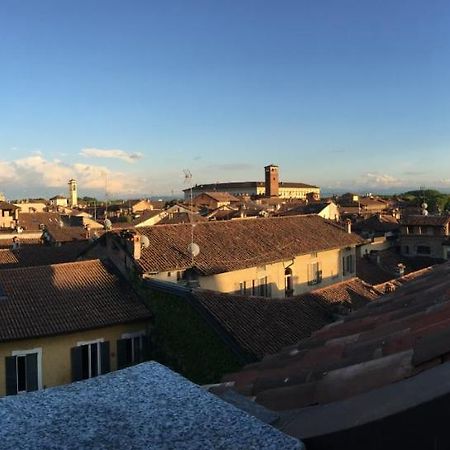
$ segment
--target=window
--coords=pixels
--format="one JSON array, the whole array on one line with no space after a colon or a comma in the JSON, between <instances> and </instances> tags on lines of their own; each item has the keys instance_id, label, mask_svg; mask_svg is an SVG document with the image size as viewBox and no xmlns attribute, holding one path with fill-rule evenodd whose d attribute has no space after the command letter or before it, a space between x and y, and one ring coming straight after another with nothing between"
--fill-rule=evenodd
<instances>
[{"instance_id":1,"label":"window","mask_svg":"<svg viewBox=\"0 0 450 450\"><path fill-rule=\"evenodd\" d=\"M321 264L320 262L316 262L314 263L308 264L308 284L310 285L314 285L318 284L322 282L322 275Z\"/></svg>"},{"instance_id":2,"label":"window","mask_svg":"<svg viewBox=\"0 0 450 450\"><path fill-rule=\"evenodd\" d=\"M41 348L23 351L16 351L12 352L12 356L5 358L6 378L6 395L13 395L37 390L42 388L41 371L42 352Z\"/></svg>"},{"instance_id":3,"label":"window","mask_svg":"<svg viewBox=\"0 0 450 450\"><path fill-rule=\"evenodd\" d=\"M145 331L138 331L140 332L123 334L121 339L117 340L117 368L119 369L140 363L148 359L148 351L150 347L149 337L145 335Z\"/></svg>"},{"instance_id":4,"label":"window","mask_svg":"<svg viewBox=\"0 0 450 450\"><path fill-rule=\"evenodd\" d=\"M77 381L94 377L106 373L110 371L109 342L103 342L103 338L98 340L86 342L79 342L76 347L71 349L72 369L72 381Z\"/></svg>"},{"instance_id":5,"label":"window","mask_svg":"<svg viewBox=\"0 0 450 450\"><path fill-rule=\"evenodd\" d=\"M239 283L239 291L240 295L258 296L271 297L271 288L268 282L268 277L266 276L258 280L254 279L253 280L245 281Z\"/></svg>"},{"instance_id":6,"label":"window","mask_svg":"<svg viewBox=\"0 0 450 450\"><path fill-rule=\"evenodd\" d=\"M417 245L417 254L424 255L430 255L431 253L431 248L428 246L419 245L418 247Z\"/></svg>"},{"instance_id":7,"label":"window","mask_svg":"<svg viewBox=\"0 0 450 450\"><path fill-rule=\"evenodd\" d=\"M406 245L404 248L404 252L405 254L409 254L409 245Z\"/></svg>"},{"instance_id":8,"label":"window","mask_svg":"<svg viewBox=\"0 0 450 450\"><path fill-rule=\"evenodd\" d=\"M285 271L285 296L288 297L292 296L294 292L293 284L292 269L290 268L286 268Z\"/></svg>"},{"instance_id":9,"label":"window","mask_svg":"<svg viewBox=\"0 0 450 450\"><path fill-rule=\"evenodd\" d=\"M345 255L342 259L343 273L344 276L348 274L354 273L354 262L353 255L351 254L346 256Z\"/></svg>"}]
</instances>

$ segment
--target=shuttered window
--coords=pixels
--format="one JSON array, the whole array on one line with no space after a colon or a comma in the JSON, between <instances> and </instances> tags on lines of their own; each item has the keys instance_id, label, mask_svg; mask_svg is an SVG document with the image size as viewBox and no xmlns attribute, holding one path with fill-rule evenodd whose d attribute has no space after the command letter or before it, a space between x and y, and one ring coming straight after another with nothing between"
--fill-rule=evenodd
<instances>
[{"instance_id":1,"label":"shuttered window","mask_svg":"<svg viewBox=\"0 0 450 450\"><path fill-rule=\"evenodd\" d=\"M117 368L120 369L140 363L149 359L150 355L150 338L143 333L128 334L124 334L122 339L117 340Z\"/></svg>"},{"instance_id":2,"label":"shuttered window","mask_svg":"<svg viewBox=\"0 0 450 450\"><path fill-rule=\"evenodd\" d=\"M72 381L78 381L90 378L110 372L110 355L109 342L94 341L92 342L82 342L77 346L71 349Z\"/></svg>"},{"instance_id":3,"label":"shuttered window","mask_svg":"<svg viewBox=\"0 0 450 450\"><path fill-rule=\"evenodd\" d=\"M13 352L13 355L5 358L5 369L6 395L13 395L37 390L41 388L41 350L21 351L17 351Z\"/></svg>"}]
</instances>

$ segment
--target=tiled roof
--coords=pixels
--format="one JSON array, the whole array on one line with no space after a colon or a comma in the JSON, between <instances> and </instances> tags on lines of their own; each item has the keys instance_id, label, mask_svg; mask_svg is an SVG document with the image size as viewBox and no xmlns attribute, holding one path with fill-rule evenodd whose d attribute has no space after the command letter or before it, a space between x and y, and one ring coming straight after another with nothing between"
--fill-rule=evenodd
<instances>
[{"instance_id":1,"label":"tiled roof","mask_svg":"<svg viewBox=\"0 0 450 450\"><path fill-rule=\"evenodd\" d=\"M170 213L164 217L157 223L155 225L159 226L160 225L178 224L191 223L195 223L204 222L208 220L204 217L197 214L192 214L184 212L177 213Z\"/></svg>"},{"instance_id":2,"label":"tiled roof","mask_svg":"<svg viewBox=\"0 0 450 450\"><path fill-rule=\"evenodd\" d=\"M27 231L37 231L42 230L41 225L50 226L57 226L61 220L61 216L57 213L47 212L25 213L20 212L18 218L18 224Z\"/></svg>"},{"instance_id":3,"label":"tiled roof","mask_svg":"<svg viewBox=\"0 0 450 450\"><path fill-rule=\"evenodd\" d=\"M399 286L395 292L382 297L341 320L314 332L311 337L274 355L265 358L262 362L248 366L241 372L227 376L225 380L234 380L236 389L255 397L257 402L274 410L297 410L311 405L324 404L350 398L391 384L416 375L446 362L450 353L450 262L420 272L418 277L412 274L395 281Z\"/></svg>"},{"instance_id":4,"label":"tiled roof","mask_svg":"<svg viewBox=\"0 0 450 450\"><path fill-rule=\"evenodd\" d=\"M444 226L450 224L450 215L444 216L439 216L427 215L429 216L421 215L408 215L400 220L401 225L412 226L416 225L417 226Z\"/></svg>"},{"instance_id":5,"label":"tiled roof","mask_svg":"<svg viewBox=\"0 0 450 450\"><path fill-rule=\"evenodd\" d=\"M18 250L6 249L0 249L0 269L6 269L22 267L28 267L63 263L76 261L80 253L87 248L89 242L85 241L67 243L59 247L42 245L43 244L27 245L22 244Z\"/></svg>"},{"instance_id":6,"label":"tiled roof","mask_svg":"<svg viewBox=\"0 0 450 450\"><path fill-rule=\"evenodd\" d=\"M133 226L138 225L150 219L159 215L164 211L162 210L158 210L155 209L151 210L146 210L142 212L139 216L134 219L133 218L132 224Z\"/></svg>"},{"instance_id":7,"label":"tiled roof","mask_svg":"<svg viewBox=\"0 0 450 450\"><path fill-rule=\"evenodd\" d=\"M240 346L244 353L252 355L259 359L266 355L277 352L287 345L291 345L306 337L323 326L336 320L336 315L346 310L358 309L378 297L380 293L359 279L355 278L338 284L299 296L283 299L241 296L198 289L193 292L194 296L207 311L212 315Z\"/></svg>"},{"instance_id":8,"label":"tiled roof","mask_svg":"<svg viewBox=\"0 0 450 450\"><path fill-rule=\"evenodd\" d=\"M19 209L19 207L11 203L4 201L0 201L0 210L15 210Z\"/></svg>"},{"instance_id":9,"label":"tiled roof","mask_svg":"<svg viewBox=\"0 0 450 450\"><path fill-rule=\"evenodd\" d=\"M391 215L381 215L375 214L364 220L359 221L353 224L353 230L366 230L376 232L386 232L390 231L399 230L400 227L398 219L397 219Z\"/></svg>"},{"instance_id":10,"label":"tiled roof","mask_svg":"<svg viewBox=\"0 0 450 450\"><path fill-rule=\"evenodd\" d=\"M4 270L0 270L0 286L5 296L0 302L0 341L4 341L53 335L103 327L123 323L146 319L150 318L150 312L118 277L111 273L103 263L97 260L54 265Z\"/></svg>"},{"instance_id":11,"label":"tiled roof","mask_svg":"<svg viewBox=\"0 0 450 450\"><path fill-rule=\"evenodd\" d=\"M284 208L279 212L275 214L278 216L301 215L304 214L318 214L322 211L331 204L327 202L314 202L312 203L296 205L289 207L289 204L284 205Z\"/></svg>"},{"instance_id":12,"label":"tiled roof","mask_svg":"<svg viewBox=\"0 0 450 450\"><path fill-rule=\"evenodd\" d=\"M61 243L68 242L84 240L86 241L94 236L100 237L104 232L102 229L91 229L88 237L88 231L84 227L58 226L53 225L46 227L46 232L52 237L52 241Z\"/></svg>"},{"instance_id":13,"label":"tiled roof","mask_svg":"<svg viewBox=\"0 0 450 450\"><path fill-rule=\"evenodd\" d=\"M240 201L238 198L231 194L227 192L211 191L213 192L204 192L204 194L210 197L218 202L236 202Z\"/></svg>"},{"instance_id":14,"label":"tiled roof","mask_svg":"<svg viewBox=\"0 0 450 450\"><path fill-rule=\"evenodd\" d=\"M199 272L206 275L226 272L289 259L304 254L355 245L363 241L355 235L347 233L342 228L315 215L301 216L197 223L194 229L194 241L200 246L200 253L195 260L195 266ZM148 237L150 243L149 247L143 250L140 260L135 261L143 272L156 272L188 268L191 264L191 256L188 250L191 239L192 226L187 224L140 228L140 232Z\"/></svg>"}]
</instances>

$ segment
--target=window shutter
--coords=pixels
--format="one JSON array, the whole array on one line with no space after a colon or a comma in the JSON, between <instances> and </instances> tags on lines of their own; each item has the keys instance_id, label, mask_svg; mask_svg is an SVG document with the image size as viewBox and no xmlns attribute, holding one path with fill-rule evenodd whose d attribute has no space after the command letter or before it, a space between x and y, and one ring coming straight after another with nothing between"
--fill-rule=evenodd
<instances>
[{"instance_id":1,"label":"window shutter","mask_svg":"<svg viewBox=\"0 0 450 450\"><path fill-rule=\"evenodd\" d=\"M100 344L101 360L101 374L105 374L109 372L110 372L110 345L108 341L106 342L101 342Z\"/></svg>"},{"instance_id":2,"label":"window shutter","mask_svg":"<svg viewBox=\"0 0 450 450\"><path fill-rule=\"evenodd\" d=\"M126 351L127 353L126 339L120 339L118 340L117 341L117 369L121 369L126 367L128 366L127 362L127 358ZM102 366L103 368L103 363Z\"/></svg>"},{"instance_id":3,"label":"window shutter","mask_svg":"<svg viewBox=\"0 0 450 450\"><path fill-rule=\"evenodd\" d=\"M72 382L79 381L83 379L82 370L82 348L83 347L80 346L71 348L71 356Z\"/></svg>"},{"instance_id":4,"label":"window shutter","mask_svg":"<svg viewBox=\"0 0 450 450\"><path fill-rule=\"evenodd\" d=\"M151 337L147 335L143 336L142 337L142 353L140 361L146 361L150 360L152 355L151 351L152 347L151 342Z\"/></svg>"},{"instance_id":5,"label":"window shutter","mask_svg":"<svg viewBox=\"0 0 450 450\"><path fill-rule=\"evenodd\" d=\"M17 378L16 363L16 359L15 355L10 357L5 357L5 361L6 377L5 376L6 384L6 395L13 395L17 394Z\"/></svg>"},{"instance_id":6,"label":"window shutter","mask_svg":"<svg viewBox=\"0 0 450 450\"><path fill-rule=\"evenodd\" d=\"M26 386L27 392L34 391L38 390L38 363L37 359L38 357L37 353L26 354Z\"/></svg>"}]
</instances>

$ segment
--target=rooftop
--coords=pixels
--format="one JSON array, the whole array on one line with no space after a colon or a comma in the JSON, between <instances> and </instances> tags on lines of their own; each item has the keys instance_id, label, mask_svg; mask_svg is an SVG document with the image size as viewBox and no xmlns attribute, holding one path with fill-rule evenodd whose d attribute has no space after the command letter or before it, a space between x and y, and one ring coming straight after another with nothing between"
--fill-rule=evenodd
<instances>
[{"instance_id":1,"label":"rooftop","mask_svg":"<svg viewBox=\"0 0 450 450\"><path fill-rule=\"evenodd\" d=\"M255 397L257 402L273 410L298 410L314 405L324 405L350 398L414 377L446 362L450 353L450 262L395 280L399 288L393 293L382 297L344 318L313 333L311 337L266 358L261 362L248 366L241 372L227 376L225 380L234 380L237 390ZM365 404L365 410L372 410L372 404ZM396 395L403 396L400 387Z\"/></svg>"},{"instance_id":2,"label":"rooftop","mask_svg":"<svg viewBox=\"0 0 450 450\"><path fill-rule=\"evenodd\" d=\"M23 267L29 267L56 264L76 261L79 255L87 246L87 241L68 242L60 247L47 246L40 244L32 244L22 243L20 248L15 250L11 250L11 243L9 243L9 248L0 248L0 269L7 269Z\"/></svg>"},{"instance_id":3,"label":"rooftop","mask_svg":"<svg viewBox=\"0 0 450 450\"><path fill-rule=\"evenodd\" d=\"M200 253L196 258L196 268L203 275L216 274L290 259L298 255L355 245L363 241L355 235L348 233L340 227L315 215L245 220L220 221L201 223L197 223L194 230L194 241L200 246ZM155 272L189 268L193 262L187 248L191 241L191 224L179 224L154 227L142 227L139 232L148 237L150 244L148 248L143 249L141 258L135 262L143 272Z\"/></svg>"},{"instance_id":4,"label":"rooftop","mask_svg":"<svg viewBox=\"0 0 450 450\"><path fill-rule=\"evenodd\" d=\"M0 303L0 342L12 340L61 334L147 319L150 318L150 313L126 283L112 272L106 265L98 260L86 261L45 266L0 270L0 287L5 296Z\"/></svg>"},{"instance_id":5,"label":"rooftop","mask_svg":"<svg viewBox=\"0 0 450 450\"><path fill-rule=\"evenodd\" d=\"M294 297L283 299L260 297L253 297L225 294L204 290L196 290L192 293L199 303L213 316L238 344L244 352L260 359L264 356L279 351L284 347L295 343L309 336L323 326L336 320L339 314L360 308L378 297L380 293L359 279L355 278L313 292Z\"/></svg>"},{"instance_id":6,"label":"rooftop","mask_svg":"<svg viewBox=\"0 0 450 450\"><path fill-rule=\"evenodd\" d=\"M291 450L304 448L301 443L229 404L159 364L151 362L139 365L76 383L17 396L11 396L0 399L0 431L1 447L5 449L32 448L36 450L63 448L104 449L197 449L233 449L240 450L263 449Z\"/></svg>"},{"instance_id":7,"label":"rooftop","mask_svg":"<svg viewBox=\"0 0 450 450\"><path fill-rule=\"evenodd\" d=\"M443 216L439 216L429 215L428 216L422 215L408 215L400 220L401 225L412 226L416 225L418 226L422 225L427 226L447 226L450 222L450 215Z\"/></svg>"}]
</instances>

